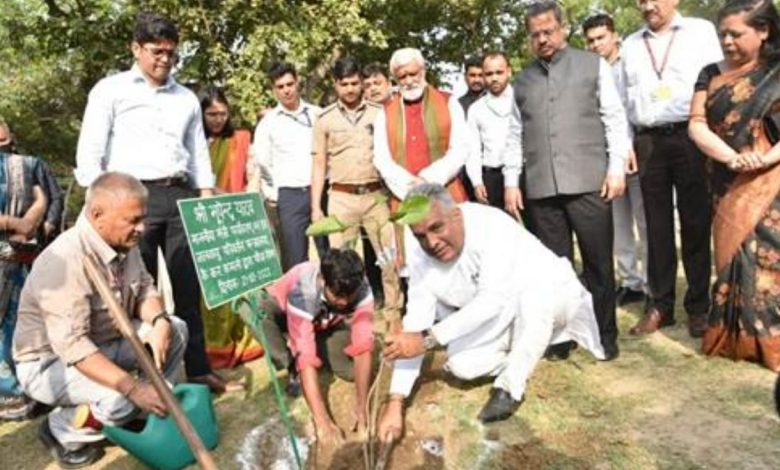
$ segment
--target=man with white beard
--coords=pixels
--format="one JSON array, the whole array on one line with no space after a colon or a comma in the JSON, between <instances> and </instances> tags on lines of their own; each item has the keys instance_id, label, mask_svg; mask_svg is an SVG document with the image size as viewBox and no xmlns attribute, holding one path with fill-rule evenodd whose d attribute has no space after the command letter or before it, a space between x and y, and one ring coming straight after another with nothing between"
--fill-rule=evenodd
<instances>
[{"instance_id":1,"label":"man with white beard","mask_svg":"<svg viewBox=\"0 0 780 470\"><path fill-rule=\"evenodd\" d=\"M456 98L427 84L425 77L425 62L420 50L412 48L404 48L394 51L390 61L390 69L398 84L400 93L386 101L374 124L374 163L389 189L398 200L403 199L414 184L424 181L445 185L456 202L462 202L467 199L462 183L455 176L464 164L468 150L467 131L463 110Z\"/></svg>"}]
</instances>

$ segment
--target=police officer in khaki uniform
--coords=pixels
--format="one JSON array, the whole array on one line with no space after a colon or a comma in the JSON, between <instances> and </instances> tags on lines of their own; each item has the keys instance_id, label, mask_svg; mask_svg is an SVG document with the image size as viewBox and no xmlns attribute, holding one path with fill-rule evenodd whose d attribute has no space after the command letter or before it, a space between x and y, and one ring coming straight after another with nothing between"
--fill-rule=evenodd
<instances>
[{"instance_id":1,"label":"police officer in khaki uniform","mask_svg":"<svg viewBox=\"0 0 780 470\"><path fill-rule=\"evenodd\" d=\"M371 243L380 259L390 259L382 267L382 280L387 318L398 319L403 305L398 276L393 262L394 256L389 256L395 245L394 229L389 221L389 209L387 203L377 202L377 198L384 190L379 174L373 164L373 122L381 107L373 103L363 100L360 69L356 61L346 58L336 62L333 71L338 101L324 109L314 127L312 151L313 155L311 221L322 219L323 215L319 202L323 191L326 171L329 175L330 187L327 212L350 226L346 231L330 235L331 246L337 248L358 236L359 226L364 227Z\"/></svg>"}]
</instances>

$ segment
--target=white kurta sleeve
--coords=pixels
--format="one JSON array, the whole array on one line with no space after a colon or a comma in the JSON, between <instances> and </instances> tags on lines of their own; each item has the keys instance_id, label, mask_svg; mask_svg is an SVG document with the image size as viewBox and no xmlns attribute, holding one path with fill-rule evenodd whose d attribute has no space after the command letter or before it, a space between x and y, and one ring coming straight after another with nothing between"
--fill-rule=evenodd
<instances>
[{"instance_id":1,"label":"white kurta sleeve","mask_svg":"<svg viewBox=\"0 0 780 470\"><path fill-rule=\"evenodd\" d=\"M389 189L399 199L404 199L414 180L414 176L394 161L390 152L386 124L386 115L383 109L378 113L374 123L374 132L373 136L374 144L374 156L373 161L374 165Z\"/></svg>"},{"instance_id":2,"label":"white kurta sleeve","mask_svg":"<svg viewBox=\"0 0 780 470\"><path fill-rule=\"evenodd\" d=\"M407 312L403 319L403 331L408 332L418 332L429 328L433 325L435 320L437 300L433 294L426 287L422 278L423 274L421 264L413 261L414 257L410 255L410 273ZM390 389L391 394L409 395L419 374L424 355L412 358L395 360L393 368Z\"/></svg>"},{"instance_id":3,"label":"white kurta sleeve","mask_svg":"<svg viewBox=\"0 0 780 470\"><path fill-rule=\"evenodd\" d=\"M468 132L464 113L460 104L457 99L451 97L448 102L448 107L450 114L451 127L450 132L449 144L447 152L434 162L419 172L419 176L429 182L445 185L458 174L460 170L465 164L470 145Z\"/></svg>"}]
</instances>

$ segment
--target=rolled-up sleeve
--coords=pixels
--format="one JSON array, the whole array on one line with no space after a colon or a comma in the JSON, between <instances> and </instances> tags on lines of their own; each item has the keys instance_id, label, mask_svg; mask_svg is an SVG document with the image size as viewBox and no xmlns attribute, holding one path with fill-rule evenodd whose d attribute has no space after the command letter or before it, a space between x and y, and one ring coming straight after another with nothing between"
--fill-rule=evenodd
<instances>
[{"instance_id":1,"label":"rolled-up sleeve","mask_svg":"<svg viewBox=\"0 0 780 470\"><path fill-rule=\"evenodd\" d=\"M97 352L98 348L90 338L91 298L90 293L92 289L83 270L83 265L63 262L51 262L46 266L39 266L38 270L47 274L36 276L36 283L29 288L41 293L38 297L38 306L46 328L46 332L52 349L66 364L72 365Z\"/></svg>"}]
</instances>

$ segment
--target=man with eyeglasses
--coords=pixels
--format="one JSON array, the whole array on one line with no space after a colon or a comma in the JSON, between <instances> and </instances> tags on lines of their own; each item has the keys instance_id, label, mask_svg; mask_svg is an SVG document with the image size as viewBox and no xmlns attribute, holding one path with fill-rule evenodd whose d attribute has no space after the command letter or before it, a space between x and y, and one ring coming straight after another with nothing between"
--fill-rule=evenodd
<instances>
[{"instance_id":1,"label":"man with eyeglasses","mask_svg":"<svg viewBox=\"0 0 780 470\"><path fill-rule=\"evenodd\" d=\"M261 169L270 176L272 188L263 192L276 198L280 223L282 254L282 266L285 271L308 259L309 245L306 229L311 224L311 210L312 146L314 125L322 109L302 100L300 96L298 75L293 65L288 63L274 63L268 71L268 76L278 103L258 124L255 130L253 145L254 156ZM321 257L327 249L327 240L323 237L317 237L314 242Z\"/></svg>"},{"instance_id":2,"label":"man with eyeglasses","mask_svg":"<svg viewBox=\"0 0 780 470\"><path fill-rule=\"evenodd\" d=\"M98 82L91 91L84 114L77 150L75 175L79 185L88 186L103 172L112 171L127 173L139 179L149 191L145 230L139 244L147 270L156 277L158 271L158 248L162 249L171 281L176 315L185 321L189 330L189 340L185 355L185 369L190 381L207 384L215 393L226 391L227 383L212 371L206 355L202 321L198 306L200 291L194 266L176 202L180 199L211 195L214 181L208 149L204 134L200 107L197 97L189 90L175 81L171 74L178 59L176 50L179 39L177 28L170 20L156 13L142 12L136 18L131 47L135 62L130 70L107 77Z\"/></svg>"},{"instance_id":3,"label":"man with eyeglasses","mask_svg":"<svg viewBox=\"0 0 780 470\"><path fill-rule=\"evenodd\" d=\"M646 25L626 38L622 50L623 95L629 121L633 127L640 182L645 210L648 246L648 279L650 298L643 317L629 332L635 335L649 334L675 323L674 317L678 263L675 239L674 205L679 215L682 259L688 287L684 300L684 307L688 315L688 330L691 337L701 337L706 327L706 318L710 305L709 293L711 266L710 237L711 212L704 158L687 134L691 100L699 72L705 65L721 61L723 57L714 25L706 20L681 16L677 11L678 0L637 0Z\"/></svg>"},{"instance_id":4,"label":"man with eyeglasses","mask_svg":"<svg viewBox=\"0 0 780 470\"><path fill-rule=\"evenodd\" d=\"M367 423L366 407L372 362L371 356L374 345L373 322L373 299L359 255L353 250L332 249L323 256L320 262L305 262L296 266L266 289L269 296L260 303L267 314L262 324L267 334L269 353L276 367L280 369L287 367L290 374L286 390L289 396L298 396L301 388L314 420L318 439L328 442L339 442L344 440L343 432L329 414L319 386L319 370L327 365L338 377L355 383L354 430L365 427Z\"/></svg>"},{"instance_id":5,"label":"man with eyeglasses","mask_svg":"<svg viewBox=\"0 0 780 470\"><path fill-rule=\"evenodd\" d=\"M504 164L506 210L518 218L522 209L527 227L552 251L573 261L573 232L577 239L583 263L582 279L593 297L594 310L607 361L618 356L613 257L613 228L611 200L623 194L625 186L624 166L630 147L626 118L609 64L597 54L573 48L567 44L561 9L556 1L547 0L527 6L525 22L537 59L526 67L514 82L515 108L511 119ZM570 345L564 344L550 350L549 359L566 359ZM517 187L521 174L523 192Z\"/></svg>"}]
</instances>

